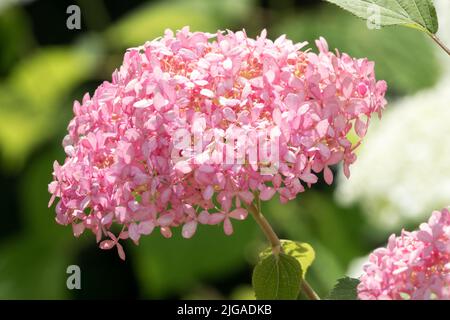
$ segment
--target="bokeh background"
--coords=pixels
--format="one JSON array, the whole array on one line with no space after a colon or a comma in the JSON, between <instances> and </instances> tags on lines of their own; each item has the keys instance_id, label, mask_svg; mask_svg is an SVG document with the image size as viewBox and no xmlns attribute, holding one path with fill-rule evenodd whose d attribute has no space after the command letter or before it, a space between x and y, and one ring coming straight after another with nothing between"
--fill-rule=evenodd
<instances>
[{"instance_id":1,"label":"bokeh background","mask_svg":"<svg viewBox=\"0 0 450 320\"><path fill-rule=\"evenodd\" d=\"M377 78L387 80L389 87L388 98L390 102L381 122L374 121L367 138L358 152L359 159L353 167L351 180L343 179L339 167L334 168L339 177L331 188L321 183L299 196L297 200L283 206L276 200L264 204L263 210L281 237L310 243L316 249L316 260L308 274L309 283L323 296L330 290L337 279L346 274L357 276L361 269L361 262L370 251L384 244L390 233L417 227L432 211L450 204L450 130L450 58L443 55L431 40L416 31L400 27L369 31L365 22L319 0L76 0L27 0L0 0L0 299L93 299L97 298L204 299L252 299L251 270L265 241L252 219L235 224L235 233L227 238L219 227L201 227L193 239L185 240L177 233L170 239L163 239L158 232L142 239L139 247L126 242L127 261L121 262L115 250L103 251L96 246L94 236L86 233L79 239L73 238L71 228L57 225L54 220L54 208L47 209L48 198L47 185L51 181L52 164L55 159L62 161L64 156L61 142L72 114L72 103L86 92L91 92L119 66L126 48L139 45L162 34L165 28L177 29L189 24L192 30L208 31L245 29L253 38L265 27L272 39L284 34L296 41L312 41L320 36L326 37L331 47L358 57L367 57L376 61ZM450 1L436 0L441 18L441 37L450 44ZM80 265L82 290L66 289L66 268L71 264ZM68 30L66 8L72 4L80 5L82 15L82 30Z\"/></svg>"}]
</instances>

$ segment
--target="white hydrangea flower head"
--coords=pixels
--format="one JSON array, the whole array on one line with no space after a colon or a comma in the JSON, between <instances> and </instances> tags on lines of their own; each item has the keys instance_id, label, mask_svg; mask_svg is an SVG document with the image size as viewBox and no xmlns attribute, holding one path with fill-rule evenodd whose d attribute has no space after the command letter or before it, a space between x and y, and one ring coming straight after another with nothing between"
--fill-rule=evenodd
<instances>
[{"instance_id":1,"label":"white hydrangea flower head","mask_svg":"<svg viewBox=\"0 0 450 320\"><path fill-rule=\"evenodd\" d=\"M359 203L375 225L396 229L406 221L416 222L424 219L430 211L436 208L448 206L450 197L450 64L450 59L446 54L442 59L443 76L436 86L390 104L383 116L383 120L372 126L358 153L358 159L352 167L352 176L348 180L341 173L336 194L337 200L343 204ZM440 36L444 42L450 43L450 0L436 1L438 12L443 13L440 17Z\"/></svg>"}]
</instances>

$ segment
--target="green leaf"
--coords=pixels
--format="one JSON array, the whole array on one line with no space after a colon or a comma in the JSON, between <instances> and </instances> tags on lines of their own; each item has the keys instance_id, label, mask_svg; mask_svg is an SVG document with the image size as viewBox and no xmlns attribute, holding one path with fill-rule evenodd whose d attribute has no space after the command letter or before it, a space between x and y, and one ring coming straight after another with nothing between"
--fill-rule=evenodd
<instances>
[{"instance_id":1,"label":"green leaf","mask_svg":"<svg viewBox=\"0 0 450 320\"><path fill-rule=\"evenodd\" d=\"M277 256L272 254L263 258L256 266L253 273L252 283L255 291L256 298L264 300L295 300L297 297L300 290L300 283L302 279L302 275L301 267L298 261L293 257L283 253L281 253Z\"/></svg>"},{"instance_id":2,"label":"green leaf","mask_svg":"<svg viewBox=\"0 0 450 320\"><path fill-rule=\"evenodd\" d=\"M329 300L357 300L357 290L356 288L359 283L359 280L357 279L352 278L348 277L344 277L344 278L339 279L337 283L327 298Z\"/></svg>"},{"instance_id":3,"label":"green leaf","mask_svg":"<svg viewBox=\"0 0 450 320\"><path fill-rule=\"evenodd\" d=\"M303 278L305 278L306 272L313 262L315 258L315 252L311 245L307 243L296 242L289 240L281 240L281 243L284 253L296 259L299 263L301 267L301 271ZM273 250L269 247L260 253L260 258L263 259L271 255Z\"/></svg>"},{"instance_id":4,"label":"green leaf","mask_svg":"<svg viewBox=\"0 0 450 320\"><path fill-rule=\"evenodd\" d=\"M376 13L375 9L380 11L379 23L383 26L394 25L402 25L418 29L430 33L435 34L438 29L438 22L435 8L431 0L325 0L331 3L335 4L359 17L367 20L373 18Z\"/></svg>"}]
</instances>

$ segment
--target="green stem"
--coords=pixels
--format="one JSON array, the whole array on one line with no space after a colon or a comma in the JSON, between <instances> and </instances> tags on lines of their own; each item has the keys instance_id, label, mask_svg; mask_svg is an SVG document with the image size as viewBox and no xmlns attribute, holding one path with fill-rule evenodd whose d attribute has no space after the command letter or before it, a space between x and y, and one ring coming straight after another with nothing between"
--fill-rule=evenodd
<instances>
[{"instance_id":1,"label":"green stem","mask_svg":"<svg viewBox=\"0 0 450 320\"><path fill-rule=\"evenodd\" d=\"M248 208L253 217L262 230L266 237L270 242L272 247L272 251L275 256L278 256L283 250L281 243L279 238L267 220L262 214L260 208L256 206L252 203ZM301 284L303 291L310 300L320 300L320 298L305 279L303 279Z\"/></svg>"},{"instance_id":2,"label":"green stem","mask_svg":"<svg viewBox=\"0 0 450 320\"><path fill-rule=\"evenodd\" d=\"M450 48L447 47L435 34L429 33L429 36L444 50L450 57Z\"/></svg>"},{"instance_id":3,"label":"green stem","mask_svg":"<svg viewBox=\"0 0 450 320\"><path fill-rule=\"evenodd\" d=\"M248 208L251 213L256 221L271 244L272 248L272 251L274 255L278 256L281 251L282 253L282 249L280 240L267 220L262 214L260 210L253 204L251 204Z\"/></svg>"}]
</instances>

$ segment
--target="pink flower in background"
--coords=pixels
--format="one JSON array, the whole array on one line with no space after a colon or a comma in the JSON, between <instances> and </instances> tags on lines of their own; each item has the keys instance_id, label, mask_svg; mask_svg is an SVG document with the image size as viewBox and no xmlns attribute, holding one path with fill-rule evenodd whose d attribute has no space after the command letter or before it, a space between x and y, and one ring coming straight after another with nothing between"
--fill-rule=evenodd
<instances>
[{"instance_id":1,"label":"pink flower in background","mask_svg":"<svg viewBox=\"0 0 450 320\"><path fill-rule=\"evenodd\" d=\"M322 172L327 183L332 184L333 176L330 166L342 162L348 177L350 165L357 159L353 151L359 143L352 144L347 137L352 128L361 139L365 134L371 115L382 111L385 105L386 82L375 80L374 63L364 59L355 59L345 54L330 52L324 39L317 40L318 54L302 49L307 43L294 43L283 36L274 41L267 39L265 30L256 40L247 37L244 31L212 34L191 31L186 27L175 34L168 29L163 37L126 51L122 67L114 72L111 82L103 82L91 98L87 93L81 102L74 102L74 115L63 143L67 157L63 164L54 164L54 181L48 186L53 199L59 198L56 208L57 223L72 224L76 237L89 228L96 235L99 242L105 237L102 248L118 247L118 241L129 237L137 244L141 235L146 235L158 228L164 236L171 237L173 227L182 226L182 236L189 238L193 236L199 224L224 224L225 234L232 234L231 218L241 220L246 218L245 206L261 195L262 200L269 200L277 194L283 203L293 199L318 180L317 174ZM121 233L113 239L109 230L113 224L122 225Z\"/></svg>"},{"instance_id":2,"label":"pink flower in background","mask_svg":"<svg viewBox=\"0 0 450 320\"><path fill-rule=\"evenodd\" d=\"M450 299L450 213L448 209L444 209L440 212L435 210L427 223L421 224L419 230L411 232L403 231L400 237L390 236L387 248L379 248L370 255L369 261L364 267L364 273L358 286L358 295L360 299L368 300L383 299L412 299L416 300L439 299Z\"/></svg>"}]
</instances>

